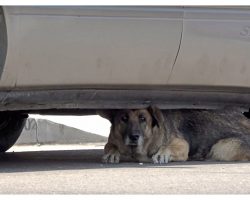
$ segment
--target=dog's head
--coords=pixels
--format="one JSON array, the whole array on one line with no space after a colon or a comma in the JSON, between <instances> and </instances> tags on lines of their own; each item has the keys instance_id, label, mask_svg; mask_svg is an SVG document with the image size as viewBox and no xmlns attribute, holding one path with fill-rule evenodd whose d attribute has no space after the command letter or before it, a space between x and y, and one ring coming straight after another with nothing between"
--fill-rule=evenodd
<instances>
[{"instance_id":1,"label":"dog's head","mask_svg":"<svg viewBox=\"0 0 250 200\"><path fill-rule=\"evenodd\" d=\"M109 119L112 125L113 133L117 134L117 138L122 138L124 145L129 146L134 146L132 147L141 146L144 142L144 141L152 137L154 128L157 127L163 126L164 119L162 113L158 108L154 107L149 107L148 109L126 110L110 110L99 113L102 117Z\"/></svg>"}]
</instances>

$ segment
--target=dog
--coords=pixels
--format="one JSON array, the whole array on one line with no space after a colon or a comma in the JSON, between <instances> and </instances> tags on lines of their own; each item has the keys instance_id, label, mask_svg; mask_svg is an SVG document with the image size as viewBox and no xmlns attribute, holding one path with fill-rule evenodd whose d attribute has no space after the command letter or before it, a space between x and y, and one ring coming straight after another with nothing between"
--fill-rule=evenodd
<instances>
[{"instance_id":1,"label":"dog","mask_svg":"<svg viewBox=\"0 0 250 200\"><path fill-rule=\"evenodd\" d=\"M236 110L192 110L188 109L166 110L162 111L154 106L152 106L146 109L126 110L110 110L99 112L101 116L109 120L112 124L107 144L105 145L104 150L103 162L108 163L119 163L122 155L129 156L135 160L141 162L152 162L156 164L165 164L171 161L204 160L225 161L250 161L250 120L245 117L242 113Z\"/></svg>"}]
</instances>

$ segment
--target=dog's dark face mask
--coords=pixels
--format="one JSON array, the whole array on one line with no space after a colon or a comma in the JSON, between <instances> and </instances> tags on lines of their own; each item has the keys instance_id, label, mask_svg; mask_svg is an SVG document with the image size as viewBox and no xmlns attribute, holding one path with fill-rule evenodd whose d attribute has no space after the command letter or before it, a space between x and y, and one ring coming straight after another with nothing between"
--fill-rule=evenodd
<instances>
[{"instance_id":1,"label":"dog's dark face mask","mask_svg":"<svg viewBox=\"0 0 250 200\"><path fill-rule=\"evenodd\" d=\"M146 118L146 113L142 112L139 113L138 111L123 111L119 116L119 121L120 131L122 134L123 140L125 145L132 146L136 146L141 145L143 144L144 136L144 132L146 131L147 127L147 121L151 121L147 119Z\"/></svg>"},{"instance_id":2,"label":"dog's dark face mask","mask_svg":"<svg viewBox=\"0 0 250 200\"><path fill-rule=\"evenodd\" d=\"M118 127L119 131L122 136L124 144L128 146L135 147L143 145L145 139L150 138L152 134L152 129L156 124L156 122L152 116L147 109L141 109L139 110L123 110L119 112L115 118L116 120L116 124Z\"/></svg>"},{"instance_id":3,"label":"dog's dark face mask","mask_svg":"<svg viewBox=\"0 0 250 200\"><path fill-rule=\"evenodd\" d=\"M123 141L124 145L129 146L135 148L139 146L143 145L144 141L152 137L154 127L157 126L157 127L162 126L164 120L161 111L156 107L150 107L146 109L128 110L109 110L98 112L98 114L110 121L112 125L112 129L115 129L114 134L118 134L115 136Z\"/></svg>"}]
</instances>

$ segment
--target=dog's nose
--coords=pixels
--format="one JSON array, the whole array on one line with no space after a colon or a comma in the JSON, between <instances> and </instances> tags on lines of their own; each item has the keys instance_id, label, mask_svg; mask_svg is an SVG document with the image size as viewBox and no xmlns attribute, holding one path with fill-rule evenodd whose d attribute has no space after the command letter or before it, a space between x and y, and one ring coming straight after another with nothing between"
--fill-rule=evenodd
<instances>
[{"instance_id":1,"label":"dog's nose","mask_svg":"<svg viewBox=\"0 0 250 200\"><path fill-rule=\"evenodd\" d=\"M133 141L138 141L138 140L140 136L139 134L131 134L129 137L130 140Z\"/></svg>"}]
</instances>

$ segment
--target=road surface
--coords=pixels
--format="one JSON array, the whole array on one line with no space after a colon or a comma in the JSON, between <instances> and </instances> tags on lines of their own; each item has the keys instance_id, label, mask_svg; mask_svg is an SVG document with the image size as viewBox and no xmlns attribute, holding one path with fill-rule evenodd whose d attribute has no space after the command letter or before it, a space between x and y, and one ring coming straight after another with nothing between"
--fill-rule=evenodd
<instances>
[{"instance_id":1,"label":"road surface","mask_svg":"<svg viewBox=\"0 0 250 200\"><path fill-rule=\"evenodd\" d=\"M79 146L63 146L54 145L50 146L45 146L29 147L25 146L17 147L14 146L9 152L0 156L0 194L250 194L250 163L227 163L205 162L181 162L171 163L167 165L160 165L132 163L127 161L117 165L103 164L100 162L103 151L103 145Z\"/></svg>"}]
</instances>

